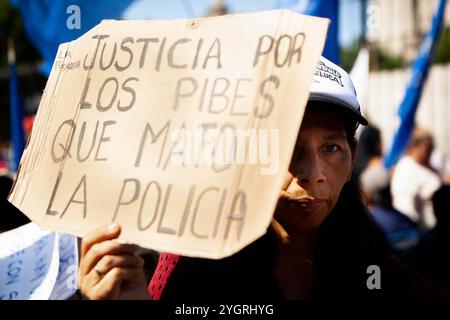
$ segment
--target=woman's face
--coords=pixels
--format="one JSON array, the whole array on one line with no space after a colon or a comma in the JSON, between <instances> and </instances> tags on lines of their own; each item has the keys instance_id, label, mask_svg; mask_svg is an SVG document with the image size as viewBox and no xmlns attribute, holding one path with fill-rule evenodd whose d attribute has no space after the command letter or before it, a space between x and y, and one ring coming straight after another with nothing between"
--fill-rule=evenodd
<instances>
[{"instance_id":1,"label":"woman's face","mask_svg":"<svg viewBox=\"0 0 450 320\"><path fill-rule=\"evenodd\" d=\"M350 179L354 156L354 151L350 148L343 123L340 116L323 108L310 107L306 110L291 162L289 172L286 177L285 192L281 197L276 211L275 217L291 236L296 233L314 230L319 227L332 210L337 202L341 191L345 183Z\"/></svg>"}]
</instances>

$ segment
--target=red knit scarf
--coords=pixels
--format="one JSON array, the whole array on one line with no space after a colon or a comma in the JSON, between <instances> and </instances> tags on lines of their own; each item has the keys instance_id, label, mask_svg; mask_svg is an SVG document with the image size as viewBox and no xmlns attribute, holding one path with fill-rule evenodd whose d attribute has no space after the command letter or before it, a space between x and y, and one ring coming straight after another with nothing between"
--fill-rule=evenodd
<instances>
[{"instance_id":1,"label":"red knit scarf","mask_svg":"<svg viewBox=\"0 0 450 320\"><path fill-rule=\"evenodd\" d=\"M154 273L148 287L148 290L152 299L155 300L159 300L168 280L174 269L179 260L180 256L175 254L165 253L161 253L159 257L158 263Z\"/></svg>"}]
</instances>

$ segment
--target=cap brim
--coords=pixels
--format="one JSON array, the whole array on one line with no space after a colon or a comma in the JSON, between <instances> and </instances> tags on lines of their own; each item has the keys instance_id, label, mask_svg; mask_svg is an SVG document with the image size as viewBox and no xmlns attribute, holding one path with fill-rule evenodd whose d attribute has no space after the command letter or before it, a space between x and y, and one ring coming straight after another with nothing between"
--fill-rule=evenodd
<instances>
[{"instance_id":1,"label":"cap brim","mask_svg":"<svg viewBox=\"0 0 450 320\"><path fill-rule=\"evenodd\" d=\"M330 96L322 95L311 93L309 97L308 101L317 101L324 102L336 105L343 108L351 113L351 115L355 117L355 118L360 124L365 126L368 125L368 122L361 114L354 110L354 108L344 101Z\"/></svg>"}]
</instances>

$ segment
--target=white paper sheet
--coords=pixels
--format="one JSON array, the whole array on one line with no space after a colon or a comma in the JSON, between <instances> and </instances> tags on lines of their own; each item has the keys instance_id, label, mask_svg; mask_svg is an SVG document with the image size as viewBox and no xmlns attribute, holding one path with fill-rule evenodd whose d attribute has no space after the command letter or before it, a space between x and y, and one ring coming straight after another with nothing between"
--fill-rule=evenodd
<instances>
[{"instance_id":1,"label":"white paper sheet","mask_svg":"<svg viewBox=\"0 0 450 320\"><path fill-rule=\"evenodd\" d=\"M71 296L76 290L75 282L77 266L77 246L75 237L42 230L34 222L0 235L0 300L18 300L65 299Z\"/></svg>"}]
</instances>

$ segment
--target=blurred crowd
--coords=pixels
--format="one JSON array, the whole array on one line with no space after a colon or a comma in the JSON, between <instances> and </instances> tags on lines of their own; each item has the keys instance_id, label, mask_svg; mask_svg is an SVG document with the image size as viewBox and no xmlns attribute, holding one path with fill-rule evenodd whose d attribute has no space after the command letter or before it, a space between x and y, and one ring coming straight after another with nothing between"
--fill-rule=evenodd
<instances>
[{"instance_id":1,"label":"blurred crowd","mask_svg":"<svg viewBox=\"0 0 450 320\"><path fill-rule=\"evenodd\" d=\"M366 199L372 217L378 227L382 230L392 249L392 253L421 275L437 284L450 288L450 161L442 161L441 153L435 149L432 135L425 130L416 128L413 132L404 155L392 170L385 169L383 161L383 149L380 130L372 126L366 126L360 134L353 179L358 181Z\"/></svg>"}]
</instances>

